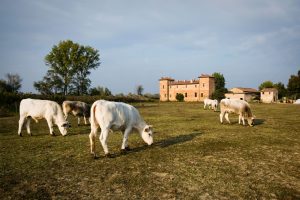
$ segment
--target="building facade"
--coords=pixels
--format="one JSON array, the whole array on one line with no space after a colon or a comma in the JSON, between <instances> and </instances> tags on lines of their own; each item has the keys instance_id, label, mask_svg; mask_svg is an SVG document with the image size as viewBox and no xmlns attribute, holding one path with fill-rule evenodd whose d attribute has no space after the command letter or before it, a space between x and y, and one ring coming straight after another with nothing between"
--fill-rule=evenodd
<instances>
[{"instance_id":1,"label":"building facade","mask_svg":"<svg viewBox=\"0 0 300 200\"><path fill-rule=\"evenodd\" d=\"M184 100L187 101L202 101L206 98L211 98L212 94L215 90L215 79L213 76L207 75L202 74L199 78L200 79L186 80L179 80L175 81L175 80L169 77L163 77L159 80L160 94L160 101L178 101L176 100L176 96L179 92L180 93L184 95Z\"/></svg>"},{"instance_id":2,"label":"building facade","mask_svg":"<svg viewBox=\"0 0 300 200\"><path fill-rule=\"evenodd\" d=\"M238 99L248 101L250 101L256 98L258 98L260 92L255 89L251 88L247 88L237 87L238 88L233 88L229 90L229 93L226 93L225 96L226 98L231 99Z\"/></svg>"},{"instance_id":3,"label":"building facade","mask_svg":"<svg viewBox=\"0 0 300 200\"><path fill-rule=\"evenodd\" d=\"M261 90L261 101L264 103L273 103L277 102L278 98L278 90L275 88L263 88L265 89Z\"/></svg>"}]
</instances>

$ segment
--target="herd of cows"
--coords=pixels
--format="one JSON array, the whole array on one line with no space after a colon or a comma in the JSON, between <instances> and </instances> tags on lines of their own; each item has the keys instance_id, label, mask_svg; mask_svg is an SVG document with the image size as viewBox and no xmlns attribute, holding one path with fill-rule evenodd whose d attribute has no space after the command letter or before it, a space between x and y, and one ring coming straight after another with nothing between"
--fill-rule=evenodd
<instances>
[{"instance_id":1,"label":"herd of cows","mask_svg":"<svg viewBox=\"0 0 300 200\"><path fill-rule=\"evenodd\" d=\"M125 151L129 149L128 144L128 137L131 131L136 130L145 142L150 146L153 142L153 130L152 126L147 124L140 115L137 109L129 104L118 102L114 102L103 100L98 100L93 103L91 107L87 103L76 101L64 101L62 107L56 102L47 100L29 99L23 99L20 103L20 115L18 132L19 136L22 136L22 128L25 123L27 132L31 136L30 123L32 119L37 122L41 119L46 119L51 135L55 135L53 129L54 123L58 127L60 132L63 136L67 135L67 129L71 126L67 120L68 114L71 113L78 118L78 126L80 123L80 117L84 117L85 124L87 124L87 119L89 119L91 127L91 131L89 135L91 152L96 158L95 149L95 144L98 128L101 127L100 141L106 156L110 156L110 155L107 145L107 139L110 131L122 131L123 135L121 150ZM239 115L239 124L243 123L245 126L245 118L250 126L254 125L253 121L254 117L252 114L249 104L245 101L241 100L227 99L222 99L220 102L220 122L223 123L224 115L226 120L230 123L229 117L229 113L235 113ZM217 100L205 99L204 104L204 110L207 106L216 111L219 104Z\"/></svg>"}]
</instances>

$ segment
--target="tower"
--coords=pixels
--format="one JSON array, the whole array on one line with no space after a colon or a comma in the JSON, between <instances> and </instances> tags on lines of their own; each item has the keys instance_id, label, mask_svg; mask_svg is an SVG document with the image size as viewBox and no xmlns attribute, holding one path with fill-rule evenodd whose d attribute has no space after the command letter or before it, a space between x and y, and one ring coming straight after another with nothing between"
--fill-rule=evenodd
<instances>
[{"instance_id":1,"label":"tower","mask_svg":"<svg viewBox=\"0 0 300 200\"><path fill-rule=\"evenodd\" d=\"M207 98L211 98L213 93L215 90L215 78L213 76L205 74L203 74L199 77L199 81L200 91L199 100L202 101Z\"/></svg>"},{"instance_id":2,"label":"tower","mask_svg":"<svg viewBox=\"0 0 300 200\"><path fill-rule=\"evenodd\" d=\"M170 82L175 80L169 77L163 77L159 80L160 86L160 101L169 101L169 94Z\"/></svg>"}]
</instances>

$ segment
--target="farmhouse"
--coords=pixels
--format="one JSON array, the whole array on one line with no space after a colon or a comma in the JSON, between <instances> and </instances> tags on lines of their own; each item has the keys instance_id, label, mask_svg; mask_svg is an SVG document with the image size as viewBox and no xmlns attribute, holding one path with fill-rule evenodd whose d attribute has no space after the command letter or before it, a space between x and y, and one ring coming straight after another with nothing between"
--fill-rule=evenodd
<instances>
[{"instance_id":1,"label":"farmhouse","mask_svg":"<svg viewBox=\"0 0 300 200\"><path fill-rule=\"evenodd\" d=\"M263 88L265 89L261 90L261 101L264 103L273 103L277 101L278 99L278 90L275 88Z\"/></svg>"},{"instance_id":2,"label":"farmhouse","mask_svg":"<svg viewBox=\"0 0 300 200\"><path fill-rule=\"evenodd\" d=\"M248 101L252 100L257 97L259 96L259 91L256 91L258 90L251 88L247 88L237 87L229 90L229 93L226 93L225 96L228 99L238 99Z\"/></svg>"},{"instance_id":3,"label":"farmhouse","mask_svg":"<svg viewBox=\"0 0 300 200\"><path fill-rule=\"evenodd\" d=\"M180 93L184 95L184 100L187 101L204 101L205 98L211 98L212 94L215 90L215 79L212 75L203 74L202 75L197 78L199 79L185 80L175 80L169 77L163 77L159 79L160 89L160 101L176 101L176 94Z\"/></svg>"}]
</instances>

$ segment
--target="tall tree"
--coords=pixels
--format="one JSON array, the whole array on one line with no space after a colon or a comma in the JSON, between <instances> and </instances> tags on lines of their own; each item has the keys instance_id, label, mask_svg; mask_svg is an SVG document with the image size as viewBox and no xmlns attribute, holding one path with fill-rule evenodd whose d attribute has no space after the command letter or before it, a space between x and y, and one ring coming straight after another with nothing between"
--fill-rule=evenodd
<instances>
[{"instance_id":1,"label":"tall tree","mask_svg":"<svg viewBox=\"0 0 300 200\"><path fill-rule=\"evenodd\" d=\"M142 95L144 89L142 85L138 85L136 88L136 91L138 95Z\"/></svg>"},{"instance_id":2,"label":"tall tree","mask_svg":"<svg viewBox=\"0 0 300 200\"><path fill-rule=\"evenodd\" d=\"M300 98L300 70L299 70L297 75L291 75L291 77L290 78L287 86L288 94L294 98Z\"/></svg>"},{"instance_id":3,"label":"tall tree","mask_svg":"<svg viewBox=\"0 0 300 200\"><path fill-rule=\"evenodd\" d=\"M260 90L264 89L265 88L273 88L274 87L274 83L271 81L264 81L264 82L260 84L259 89Z\"/></svg>"},{"instance_id":4,"label":"tall tree","mask_svg":"<svg viewBox=\"0 0 300 200\"><path fill-rule=\"evenodd\" d=\"M215 99L221 100L221 99L225 98L225 93L229 92L228 91L225 87L225 79L223 75L223 74L215 72L211 75L215 77L215 91L212 95L212 98Z\"/></svg>"},{"instance_id":5,"label":"tall tree","mask_svg":"<svg viewBox=\"0 0 300 200\"><path fill-rule=\"evenodd\" d=\"M21 87L21 84L22 80L18 74L12 74L8 73L7 75L6 73L7 83L8 87L12 90L9 92L17 93Z\"/></svg>"},{"instance_id":6,"label":"tall tree","mask_svg":"<svg viewBox=\"0 0 300 200\"><path fill-rule=\"evenodd\" d=\"M278 91L278 98L281 99L286 96L287 92L287 91L283 83L279 82L273 85Z\"/></svg>"},{"instance_id":7,"label":"tall tree","mask_svg":"<svg viewBox=\"0 0 300 200\"><path fill-rule=\"evenodd\" d=\"M75 93L79 95L86 94L90 85L90 80L87 76L90 74L90 70L97 68L100 64L100 57L99 52L91 47L87 46L83 46L70 40L65 41L61 41L58 45L54 45L50 53L46 55L45 59L45 63L49 68L47 73L43 80L35 83L34 85L42 94L41 89L48 85L52 87L51 91L55 93L61 93L66 95L71 93ZM50 91L43 91L47 93Z\"/></svg>"}]
</instances>

